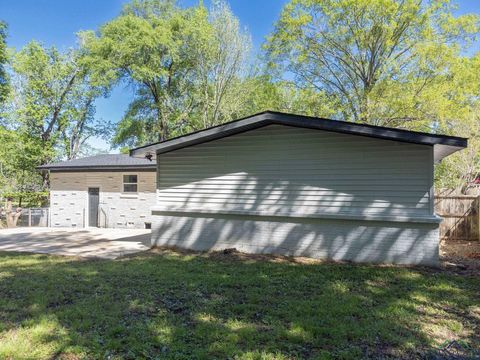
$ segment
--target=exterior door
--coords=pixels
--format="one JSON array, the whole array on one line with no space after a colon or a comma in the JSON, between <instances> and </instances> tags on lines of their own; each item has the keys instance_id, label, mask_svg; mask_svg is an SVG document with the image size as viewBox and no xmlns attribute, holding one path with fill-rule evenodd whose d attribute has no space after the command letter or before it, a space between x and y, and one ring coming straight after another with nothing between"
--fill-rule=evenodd
<instances>
[{"instance_id":1,"label":"exterior door","mask_svg":"<svg viewBox=\"0 0 480 360\"><path fill-rule=\"evenodd\" d=\"M98 220L99 216L99 188L88 188L88 208L89 206L88 213L88 225L91 227L98 227L99 225Z\"/></svg>"}]
</instances>

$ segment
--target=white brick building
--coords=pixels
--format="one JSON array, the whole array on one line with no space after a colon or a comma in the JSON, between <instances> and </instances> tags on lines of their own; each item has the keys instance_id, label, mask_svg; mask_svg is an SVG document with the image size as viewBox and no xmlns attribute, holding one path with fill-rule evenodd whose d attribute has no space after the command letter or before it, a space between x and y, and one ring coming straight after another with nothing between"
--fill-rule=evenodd
<instances>
[{"instance_id":1,"label":"white brick building","mask_svg":"<svg viewBox=\"0 0 480 360\"><path fill-rule=\"evenodd\" d=\"M38 169L50 172L50 227L76 227L145 228L151 225L151 208L155 202L156 178L156 163L145 159L138 159L120 154L109 154L44 165Z\"/></svg>"}]
</instances>

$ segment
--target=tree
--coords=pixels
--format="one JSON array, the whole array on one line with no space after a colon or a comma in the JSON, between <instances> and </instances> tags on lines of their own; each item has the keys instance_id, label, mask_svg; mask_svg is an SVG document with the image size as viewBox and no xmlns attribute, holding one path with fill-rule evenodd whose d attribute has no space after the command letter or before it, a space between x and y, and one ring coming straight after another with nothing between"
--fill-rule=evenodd
<instances>
[{"instance_id":1,"label":"tree","mask_svg":"<svg viewBox=\"0 0 480 360\"><path fill-rule=\"evenodd\" d=\"M42 190L41 182L41 178L34 168L39 165L37 161L37 153L39 150L35 143L28 137L14 130L0 127L0 155L0 198L6 193L19 192L34 192Z\"/></svg>"},{"instance_id":2,"label":"tree","mask_svg":"<svg viewBox=\"0 0 480 360\"><path fill-rule=\"evenodd\" d=\"M86 50L89 54L87 61L90 67L95 69L95 79L100 84L115 86L125 81L135 89L135 96L119 125L113 140L114 145L133 146L156 141L232 119L232 106L226 102L234 99L232 91L241 79L248 63L250 37L240 26L238 21L224 1L215 1L210 12L202 5L185 9L178 7L174 1L160 0L139 0L127 5L120 16L101 27L98 33L82 32Z\"/></svg>"},{"instance_id":3,"label":"tree","mask_svg":"<svg viewBox=\"0 0 480 360\"><path fill-rule=\"evenodd\" d=\"M471 14L456 17L452 16L452 5L446 0L429 2L416 0L292 0L283 10L275 29L266 46L272 67L280 71L285 70L294 76L296 84L301 87L307 86L315 88L335 97L340 105L341 117L346 120L393 126L421 126L404 123L425 120L418 111L419 103L417 98L428 91L443 67L444 54L458 50L461 44L466 44L477 32L478 17Z\"/></svg>"},{"instance_id":4,"label":"tree","mask_svg":"<svg viewBox=\"0 0 480 360\"><path fill-rule=\"evenodd\" d=\"M95 109L94 105L95 99L105 92L103 88L90 85L88 78L88 74L84 71L76 83L71 92L70 96L72 100L64 111L65 123L61 130L61 139L64 150L62 155L68 160L74 159L81 155L88 153L92 150L86 141L95 136L99 136L105 138L111 134L111 124L100 121L95 121L94 117L95 113Z\"/></svg>"},{"instance_id":5,"label":"tree","mask_svg":"<svg viewBox=\"0 0 480 360\"><path fill-rule=\"evenodd\" d=\"M20 217L22 213L22 209L18 206L15 210L13 207L12 198L7 198L6 204L5 208L1 207L0 210L0 230L3 226L1 219L3 217L5 217L6 227L8 228L12 228L16 227L17 224Z\"/></svg>"},{"instance_id":6,"label":"tree","mask_svg":"<svg viewBox=\"0 0 480 360\"><path fill-rule=\"evenodd\" d=\"M437 120L436 125L440 133L452 134L469 138L468 148L452 155L445 159L436 168L436 185L440 188L458 188L464 193L473 185L473 181L480 177L480 57L480 52L477 52L473 57L455 57L449 67L449 72L445 74L447 80L443 82L438 82L434 90L434 96L429 97L433 103L425 105Z\"/></svg>"},{"instance_id":7,"label":"tree","mask_svg":"<svg viewBox=\"0 0 480 360\"><path fill-rule=\"evenodd\" d=\"M13 78L13 92L12 96L13 110L11 114L10 128L18 133L24 146L24 157L30 159L32 163L29 169L33 173L35 167L60 157L66 154L67 159L75 157L85 138L91 135L92 131L89 125L93 118L93 100L99 93L97 89L90 86L87 69L80 64L78 51L72 50L61 53L54 48L46 49L34 40L13 56L12 67L14 71ZM48 183L48 174L44 173L42 176L44 188Z\"/></svg>"},{"instance_id":8,"label":"tree","mask_svg":"<svg viewBox=\"0 0 480 360\"><path fill-rule=\"evenodd\" d=\"M18 139L15 133L12 131L7 130L4 126L0 126L0 144L3 144L0 147L0 189L5 190L12 182L12 174L14 167L12 166L13 162L13 158L12 158L15 154L15 150Z\"/></svg>"},{"instance_id":9,"label":"tree","mask_svg":"<svg viewBox=\"0 0 480 360\"><path fill-rule=\"evenodd\" d=\"M149 90L145 89L137 89L136 98L130 103L126 112L123 117L117 125L114 135L112 139L112 143L115 147L120 145L127 148L131 148L151 142L159 141L158 134L155 133L156 129L156 112L151 100Z\"/></svg>"},{"instance_id":10,"label":"tree","mask_svg":"<svg viewBox=\"0 0 480 360\"><path fill-rule=\"evenodd\" d=\"M146 1L137 1L126 7L120 16L100 28L98 36L93 32L85 32L81 34L85 47L89 54L84 60L93 71L93 77L97 84L112 86L122 81L126 81L136 88L135 99L130 105L123 122L139 124L145 129L143 141L165 140L178 128L195 106L193 87L194 83L193 72L195 68L194 47L201 46L203 33L205 34L206 15L201 8L185 10L178 8L169 1Z\"/></svg>"},{"instance_id":11,"label":"tree","mask_svg":"<svg viewBox=\"0 0 480 360\"><path fill-rule=\"evenodd\" d=\"M336 99L339 112L338 117L346 120L470 137L469 148L455 154L436 167L436 187L461 187L464 192L474 178L478 177L480 171L479 108L480 79L479 54L472 55L471 42L478 33L479 17L471 13L456 17L452 14L455 6L448 0L431 1L403 0L293 0L284 9L273 33L265 47L272 73L279 75L285 70L300 89L308 87L323 91L329 99Z\"/></svg>"},{"instance_id":12,"label":"tree","mask_svg":"<svg viewBox=\"0 0 480 360\"><path fill-rule=\"evenodd\" d=\"M293 113L311 116L331 118L336 115L338 106L333 99L329 98L325 92L317 90L313 88L298 88L292 81L275 81L267 75L257 75L248 77L239 83L237 91L232 93L240 102L237 111L234 113L236 118L239 118L263 111L269 110L282 112Z\"/></svg>"},{"instance_id":13,"label":"tree","mask_svg":"<svg viewBox=\"0 0 480 360\"><path fill-rule=\"evenodd\" d=\"M209 26L204 27L210 31L204 45L196 47L198 62L197 74L200 84L199 95L200 107L201 127L209 127L232 119L232 107L230 102L234 102L237 95L235 84L245 76L248 66L251 43L250 35L245 30L241 29L239 21L232 12L228 5L223 1L214 1L208 16Z\"/></svg>"},{"instance_id":14,"label":"tree","mask_svg":"<svg viewBox=\"0 0 480 360\"><path fill-rule=\"evenodd\" d=\"M6 42L7 31L7 26L4 22L0 21L0 112L2 105L6 100L8 95L9 90L9 86L7 73L5 68L5 64L6 64L8 60ZM0 120L1 118L1 112L0 114Z\"/></svg>"}]
</instances>

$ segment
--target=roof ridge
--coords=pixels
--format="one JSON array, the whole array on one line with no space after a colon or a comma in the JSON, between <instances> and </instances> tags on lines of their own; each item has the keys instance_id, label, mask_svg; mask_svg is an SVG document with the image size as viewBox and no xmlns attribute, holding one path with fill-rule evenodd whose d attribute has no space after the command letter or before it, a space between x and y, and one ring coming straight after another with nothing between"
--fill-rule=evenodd
<instances>
[{"instance_id":1,"label":"roof ridge","mask_svg":"<svg viewBox=\"0 0 480 360\"><path fill-rule=\"evenodd\" d=\"M138 150L157 145L165 144L176 140L221 128L235 125L236 123L250 119L259 118L256 122L262 121L263 120L286 125L284 120L280 119L262 119L263 115L270 114L274 116L286 118L286 117L291 118L295 117L299 120L311 120L315 121L319 120L330 123L331 125L336 124L339 126L348 126L379 131L390 131L400 133L422 136L426 136L441 139L447 139L456 140L460 142L468 140L466 138L448 135L430 133L410 130L399 128L387 127L369 124L358 123L341 120L331 119L320 117L275 111L267 110L258 113L213 126L201 129L165 140L144 145L130 149L129 153L132 157L132 153ZM331 131L335 131L333 128ZM314 127L312 123L312 128Z\"/></svg>"},{"instance_id":2,"label":"roof ridge","mask_svg":"<svg viewBox=\"0 0 480 360\"><path fill-rule=\"evenodd\" d=\"M439 147L444 148L435 159L438 160L458 150L467 146L467 139L459 137L410 131L405 129L390 128L315 117L269 111L265 111L254 115L190 133L185 135L135 148L130 150L130 156L140 156L149 153L163 153L241 133L272 124L320 130L381 139Z\"/></svg>"}]
</instances>

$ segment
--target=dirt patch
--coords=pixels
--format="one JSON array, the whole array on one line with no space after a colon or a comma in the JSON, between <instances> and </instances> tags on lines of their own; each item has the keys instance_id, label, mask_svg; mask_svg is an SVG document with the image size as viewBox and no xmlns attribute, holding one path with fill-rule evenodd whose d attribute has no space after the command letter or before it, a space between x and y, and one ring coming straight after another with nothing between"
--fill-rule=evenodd
<instances>
[{"instance_id":1,"label":"dirt patch","mask_svg":"<svg viewBox=\"0 0 480 360\"><path fill-rule=\"evenodd\" d=\"M330 262L326 260L309 258L305 257L299 257L278 255L266 254L250 254L241 252L234 248L217 251L212 251L207 253L208 257L211 258L221 260L226 259L230 260L245 261L265 261L277 263L284 263L307 264L316 264Z\"/></svg>"},{"instance_id":2,"label":"dirt patch","mask_svg":"<svg viewBox=\"0 0 480 360\"><path fill-rule=\"evenodd\" d=\"M59 355L54 359L63 360L80 360L81 358L81 356L73 353L63 353Z\"/></svg>"},{"instance_id":3,"label":"dirt patch","mask_svg":"<svg viewBox=\"0 0 480 360\"><path fill-rule=\"evenodd\" d=\"M440 257L442 265L446 270L467 275L471 275L480 276L480 241L476 242L468 241L442 241L440 245Z\"/></svg>"},{"instance_id":4,"label":"dirt patch","mask_svg":"<svg viewBox=\"0 0 480 360\"><path fill-rule=\"evenodd\" d=\"M343 264L353 264L352 262L346 261L337 261L326 259L315 259L311 258L266 254L250 254L241 252L234 248L216 251L208 251L202 252L174 247L156 247L143 254L151 254L187 256L198 256L221 261L256 262L263 261L267 262L299 264L303 265L310 264L332 263ZM444 245L441 247L440 262L440 268L430 268L422 266L408 265L384 264L375 264L376 266L381 267L423 268L427 271L431 271L435 272L442 271L468 276L480 276L480 258L465 254L476 254L478 249L480 249L480 244L474 244L471 246L467 241L465 244Z\"/></svg>"},{"instance_id":5,"label":"dirt patch","mask_svg":"<svg viewBox=\"0 0 480 360\"><path fill-rule=\"evenodd\" d=\"M154 247L148 253L161 254L174 254L195 256L199 256L217 260L249 262L261 261L265 261L279 263L311 264L328 263L332 263L336 261L309 258L268 254L252 254L241 252L234 248L229 248L224 250L212 251L203 251L203 252L174 247Z\"/></svg>"}]
</instances>

